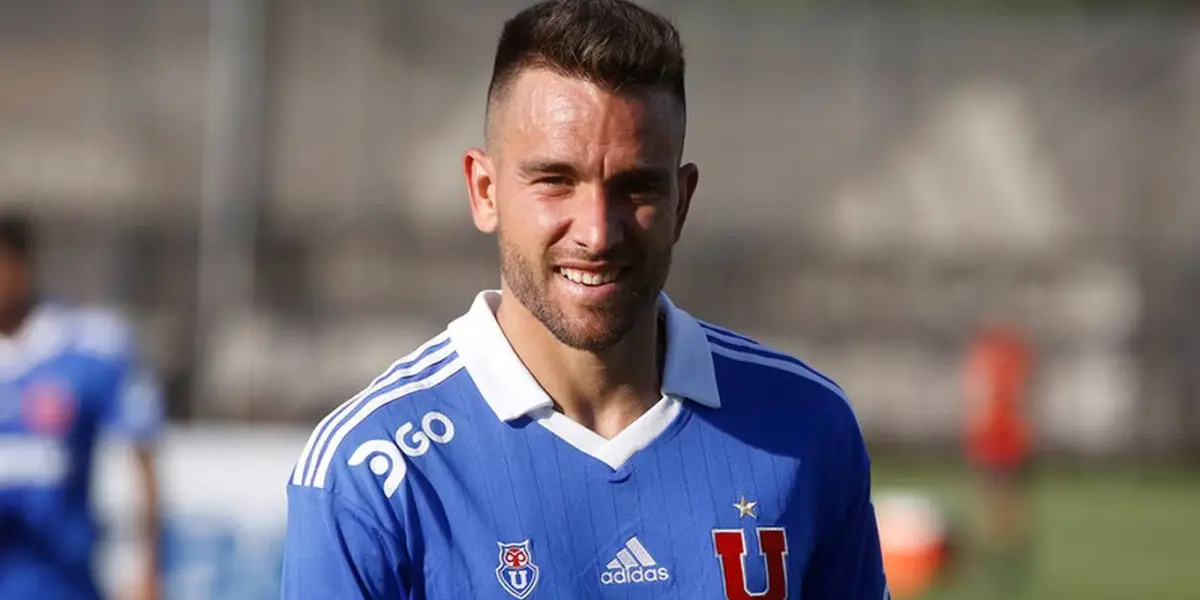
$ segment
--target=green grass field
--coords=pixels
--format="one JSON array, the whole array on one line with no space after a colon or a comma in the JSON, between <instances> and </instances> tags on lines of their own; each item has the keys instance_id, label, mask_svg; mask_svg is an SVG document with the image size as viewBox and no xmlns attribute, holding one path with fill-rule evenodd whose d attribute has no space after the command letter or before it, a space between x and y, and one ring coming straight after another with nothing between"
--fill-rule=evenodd
<instances>
[{"instance_id":1,"label":"green grass field","mask_svg":"<svg viewBox=\"0 0 1200 600\"><path fill-rule=\"evenodd\" d=\"M1200 600L1200 470L1141 470L1118 468L1103 471L1049 467L1038 470L1032 485L1036 525L1034 566L1029 588L1020 598L1056 600ZM967 527L966 512L971 488L961 468L923 465L876 459L874 486L879 490L900 488L925 492L945 505L955 521ZM1019 600L988 589L979 575L968 549L959 575L920 600Z\"/></svg>"}]
</instances>

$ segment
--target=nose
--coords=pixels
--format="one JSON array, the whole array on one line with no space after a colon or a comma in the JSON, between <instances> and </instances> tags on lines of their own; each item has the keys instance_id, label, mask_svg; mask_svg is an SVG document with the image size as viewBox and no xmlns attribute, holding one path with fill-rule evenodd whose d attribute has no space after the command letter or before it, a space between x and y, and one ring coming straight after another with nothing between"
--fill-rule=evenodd
<instances>
[{"instance_id":1,"label":"nose","mask_svg":"<svg viewBox=\"0 0 1200 600\"><path fill-rule=\"evenodd\" d=\"M624 216L611 200L610 195L603 185L588 186L585 192L576 195L575 216L573 222L573 241L579 246L596 253L606 252L624 241Z\"/></svg>"}]
</instances>

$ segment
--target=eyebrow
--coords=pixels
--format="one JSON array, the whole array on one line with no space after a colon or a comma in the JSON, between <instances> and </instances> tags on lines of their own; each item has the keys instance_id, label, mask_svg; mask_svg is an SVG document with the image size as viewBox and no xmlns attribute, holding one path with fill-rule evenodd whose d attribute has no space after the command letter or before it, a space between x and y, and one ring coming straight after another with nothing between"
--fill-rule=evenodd
<instances>
[{"instance_id":1,"label":"eyebrow","mask_svg":"<svg viewBox=\"0 0 1200 600\"><path fill-rule=\"evenodd\" d=\"M579 176L579 171L573 164L561 161L535 159L522 163L518 168L522 176L527 177L550 174L564 175L575 177ZM670 173L667 169L648 167L635 167L614 174L611 179L628 181L649 180L664 180L670 178Z\"/></svg>"},{"instance_id":2,"label":"eyebrow","mask_svg":"<svg viewBox=\"0 0 1200 600\"><path fill-rule=\"evenodd\" d=\"M651 181L658 182L668 180L672 177L670 170L662 168L644 167L635 167L615 174L611 179L625 181Z\"/></svg>"},{"instance_id":3,"label":"eyebrow","mask_svg":"<svg viewBox=\"0 0 1200 600\"><path fill-rule=\"evenodd\" d=\"M569 163L560 161L535 159L521 163L519 170L522 176L529 177L538 175L555 174L573 176L578 175L578 169L573 165Z\"/></svg>"}]
</instances>

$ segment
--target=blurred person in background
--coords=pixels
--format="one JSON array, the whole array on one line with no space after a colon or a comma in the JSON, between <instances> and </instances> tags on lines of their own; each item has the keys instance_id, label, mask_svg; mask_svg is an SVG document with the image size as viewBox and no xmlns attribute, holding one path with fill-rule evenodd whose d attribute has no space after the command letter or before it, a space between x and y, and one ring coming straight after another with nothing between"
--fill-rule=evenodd
<instances>
[{"instance_id":1,"label":"blurred person in background","mask_svg":"<svg viewBox=\"0 0 1200 600\"><path fill-rule=\"evenodd\" d=\"M690 316L662 292L698 179L696 165L681 163L685 133L684 55L676 28L660 16L621 0L562 0L537 4L508 20L499 39L487 101L486 150L469 150L463 164L475 227L498 236L501 289L480 292L467 313L317 425L291 477L282 594L288 599L594 598L880 600L888 597L871 494L870 459L854 414L840 386L791 357Z\"/></svg>"},{"instance_id":2,"label":"blurred person in background","mask_svg":"<svg viewBox=\"0 0 1200 600\"><path fill-rule=\"evenodd\" d=\"M999 590L1006 593L1018 592L1026 582L1031 558L1031 528L1027 487L1032 455L1031 432L1025 406L1032 363L1031 351L1020 332L1014 326L991 324L980 329L969 351L965 368L967 405L966 456L978 476L977 517L984 566Z\"/></svg>"},{"instance_id":3,"label":"blurred person in background","mask_svg":"<svg viewBox=\"0 0 1200 600\"><path fill-rule=\"evenodd\" d=\"M160 597L157 573L157 513L156 480L151 447L163 421L157 382L137 356L131 329L112 311L68 306L42 297L35 283L34 238L31 223L22 215L0 215L0 600L94 600L102 597L93 573L93 546L98 534L90 503L92 458L100 433L119 434L134 445L140 479L144 565L130 597L136 600L156 600Z\"/></svg>"}]
</instances>

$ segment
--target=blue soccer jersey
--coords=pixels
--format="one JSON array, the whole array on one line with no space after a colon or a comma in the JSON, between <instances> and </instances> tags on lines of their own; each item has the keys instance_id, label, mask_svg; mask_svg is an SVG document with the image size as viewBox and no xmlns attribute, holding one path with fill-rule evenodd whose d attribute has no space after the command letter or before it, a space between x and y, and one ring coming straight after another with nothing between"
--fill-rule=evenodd
<instances>
[{"instance_id":1,"label":"blue soccer jersey","mask_svg":"<svg viewBox=\"0 0 1200 600\"><path fill-rule=\"evenodd\" d=\"M289 511L283 586L285 600L350 599L729 599L880 600L888 597L870 491L869 459L857 422L839 386L798 361L741 336L697 321L662 296L660 307L666 318L667 339L662 399L615 438L606 439L559 413L510 347L494 316L499 292L483 292L467 314L451 323L447 331L396 363L359 394L335 410L316 427L287 486Z\"/></svg>"},{"instance_id":2,"label":"blue soccer jersey","mask_svg":"<svg viewBox=\"0 0 1200 600\"><path fill-rule=\"evenodd\" d=\"M159 431L162 415L158 385L137 359L130 331L118 317L105 311L45 304L34 311L16 336L0 339L0 599L83 600L99 597L90 562L96 529L90 514L89 483L94 443L100 431L109 431L136 441L149 441Z\"/></svg>"}]
</instances>

